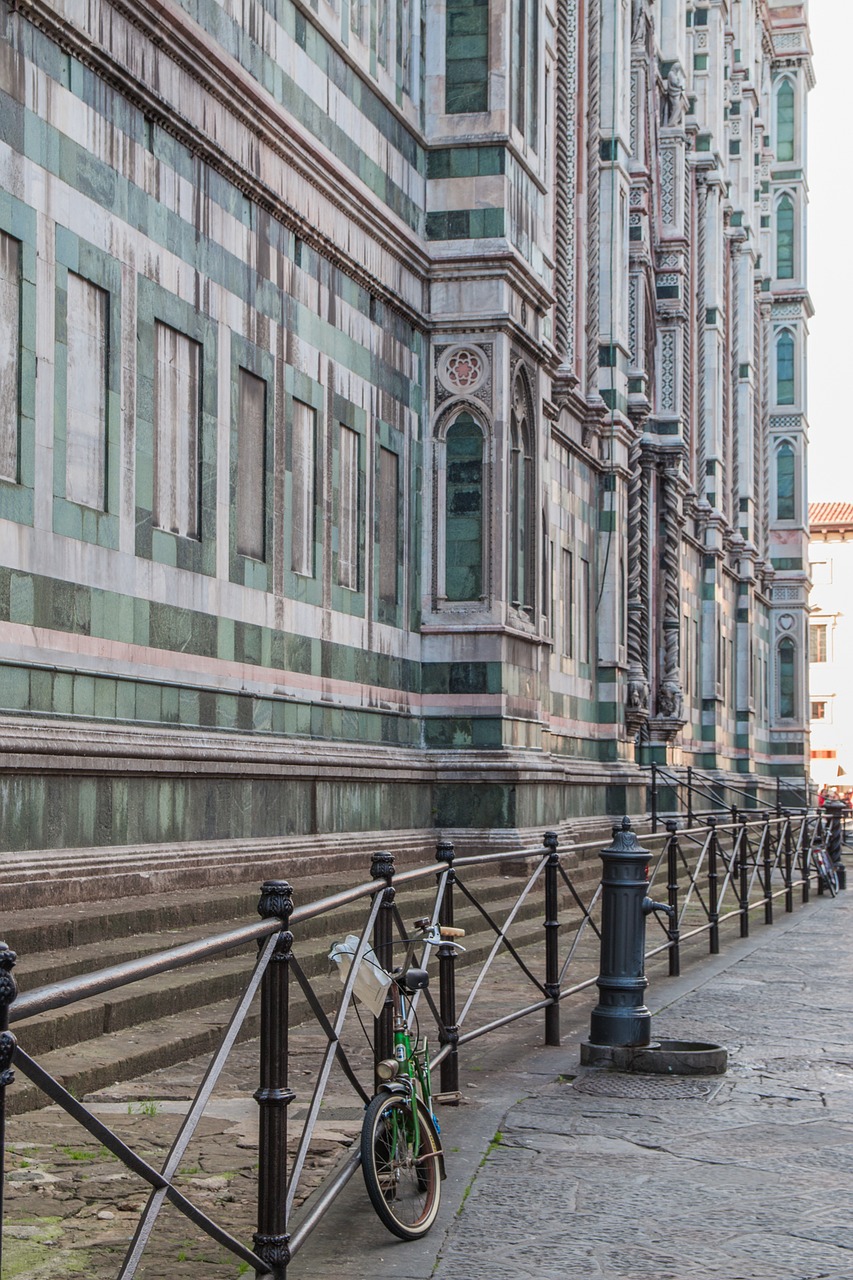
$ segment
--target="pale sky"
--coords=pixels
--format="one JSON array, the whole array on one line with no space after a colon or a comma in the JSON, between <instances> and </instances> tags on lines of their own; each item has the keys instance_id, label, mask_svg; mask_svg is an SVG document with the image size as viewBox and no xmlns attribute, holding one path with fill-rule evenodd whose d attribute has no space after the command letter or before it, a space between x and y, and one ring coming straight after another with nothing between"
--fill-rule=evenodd
<instances>
[{"instance_id":1,"label":"pale sky","mask_svg":"<svg viewBox=\"0 0 853 1280\"><path fill-rule=\"evenodd\" d=\"M816 313L810 325L809 358L809 501L853 501L853 432L850 399L853 382L853 326L849 309L853 304L853 254L850 247L853 182L845 162L845 124L850 93L851 69L849 54L853 37L853 4L848 0L810 0L809 11L817 85L809 96L809 137L808 178L810 187L808 282Z\"/></svg>"}]
</instances>

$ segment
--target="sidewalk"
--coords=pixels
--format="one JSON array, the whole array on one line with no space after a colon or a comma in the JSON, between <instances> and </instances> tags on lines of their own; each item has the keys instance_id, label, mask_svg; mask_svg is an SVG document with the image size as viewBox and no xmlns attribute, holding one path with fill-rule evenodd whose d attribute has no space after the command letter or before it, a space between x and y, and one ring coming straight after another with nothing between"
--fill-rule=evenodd
<instances>
[{"instance_id":1,"label":"sidewalk","mask_svg":"<svg viewBox=\"0 0 853 1280\"><path fill-rule=\"evenodd\" d=\"M372 1216L360 1178L352 1179L320 1238L310 1240L288 1270L294 1280L316 1280L346 1274L361 1280L528 1280L819 1280L853 1280L853 894L819 898L768 928L753 920L753 937L728 945L724 955L703 962L681 979L655 978L648 992L655 1037L718 1042L730 1051L726 1076L701 1079L624 1076L579 1068L579 1041L588 1033L588 1007L566 1022L563 1048L536 1051L534 1029L508 1070L490 1072L487 1090L472 1065L462 1065L462 1084L470 1103L440 1112L449 1164L440 1220L426 1240L413 1244L397 1243Z\"/></svg>"}]
</instances>

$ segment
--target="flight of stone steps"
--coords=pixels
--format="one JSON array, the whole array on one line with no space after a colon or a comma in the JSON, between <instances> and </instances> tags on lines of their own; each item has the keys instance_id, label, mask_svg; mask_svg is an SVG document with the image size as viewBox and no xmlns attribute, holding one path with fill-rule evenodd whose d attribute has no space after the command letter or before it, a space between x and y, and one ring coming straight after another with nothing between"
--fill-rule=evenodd
<instances>
[{"instance_id":1,"label":"flight of stone steps","mask_svg":"<svg viewBox=\"0 0 853 1280\"><path fill-rule=\"evenodd\" d=\"M416 859L404 836L371 834L322 853L299 852L296 842L259 842L236 853L233 846L173 849L165 859L162 850L87 851L85 856L9 855L1 880L0 936L19 954L16 974L21 992L198 940L256 920L260 882L267 877L290 879L298 907L370 878L370 851L378 847L398 851L398 867L430 863L429 853ZM223 956L159 975L12 1025L22 1047L77 1096L213 1051L246 983L256 951L254 944ZM333 942L361 929L369 906L366 898L333 913L308 920L294 928L294 952L328 1012L335 1004L340 985L327 956ZM485 908L500 924L523 887L535 859L459 870ZM495 937L481 915L457 889L455 916L467 935L459 965L472 965L486 957ZM521 909L512 931L514 946L543 950L544 890L540 883ZM566 849L564 863L582 900L589 901L600 876L600 861L593 853L584 859ZM430 912L436 888L433 875L413 886L398 889L398 905L405 922ZM18 1072L15 1085L7 1091L7 1107L15 1113L45 1104L46 1098ZM291 1024L309 1017L308 1004L296 984L291 984ZM577 920L580 912L565 888L561 892L561 921ZM243 1040L258 1035L258 1013L254 1008L241 1032Z\"/></svg>"}]
</instances>

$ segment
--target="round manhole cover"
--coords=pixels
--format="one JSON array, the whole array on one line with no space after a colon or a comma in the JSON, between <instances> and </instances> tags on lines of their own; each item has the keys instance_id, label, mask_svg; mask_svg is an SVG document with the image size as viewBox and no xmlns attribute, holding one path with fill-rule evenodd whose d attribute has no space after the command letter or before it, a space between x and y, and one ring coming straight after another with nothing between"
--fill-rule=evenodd
<instances>
[{"instance_id":1,"label":"round manhole cover","mask_svg":"<svg viewBox=\"0 0 853 1280\"><path fill-rule=\"evenodd\" d=\"M572 1088L582 1093L595 1096L655 1100L680 1100L691 1099L700 1100L708 1097L717 1084L709 1081L670 1077L648 1076L610 1072L594 1072L576 1079Z\"/></svg>"}]
</instances>

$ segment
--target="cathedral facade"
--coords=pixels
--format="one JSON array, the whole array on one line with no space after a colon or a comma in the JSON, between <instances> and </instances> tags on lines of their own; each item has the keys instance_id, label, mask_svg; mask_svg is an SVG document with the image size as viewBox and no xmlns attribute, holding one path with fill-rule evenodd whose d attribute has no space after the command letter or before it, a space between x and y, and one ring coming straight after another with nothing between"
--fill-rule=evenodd
<instances>
[{"instance_id":1,"label":"cathedral facade","mask_svg":"<svg viewBox=\"0 0 853 1280\"><path fill-rule=\"evenodd\" d=\"M762 0L87 0L0 0L0 712L5 848L44 848L397 831L417 845L441 830L523 832L646 809L644 764L681 764L744 783L804 779L808 760L806 418L806 99L813 77L805 4Z\"/></svg>"}]
</instances>

